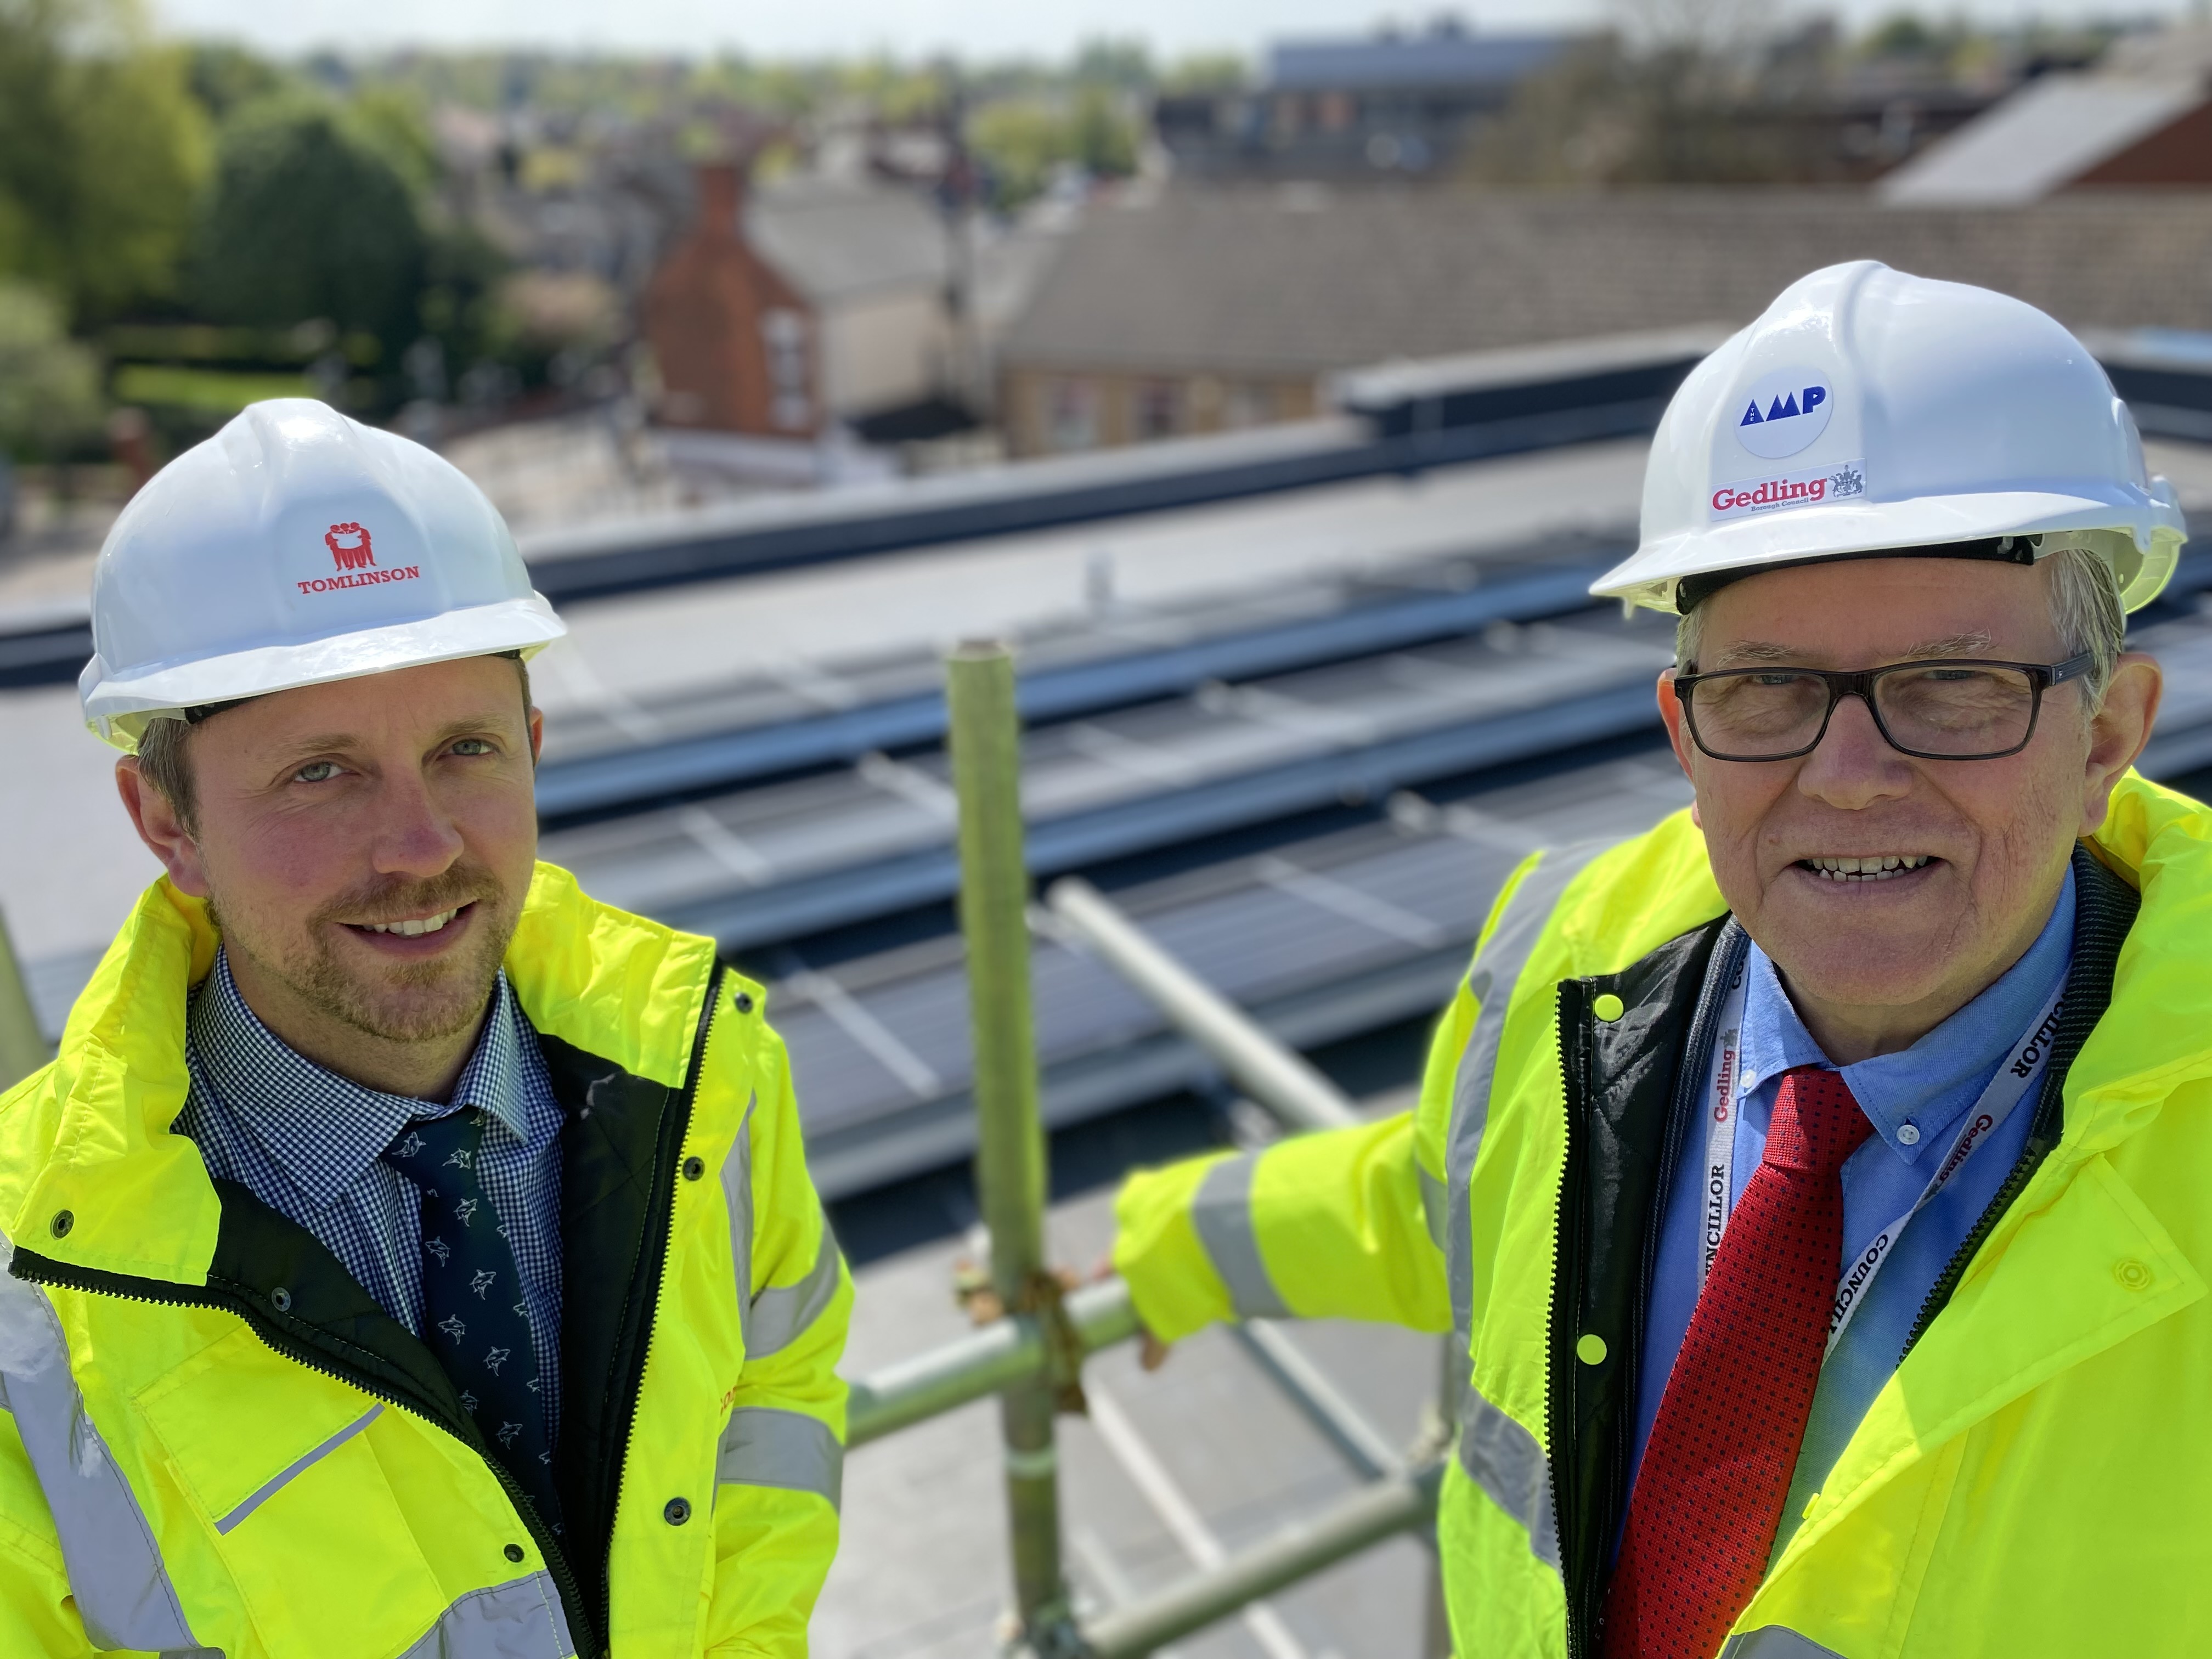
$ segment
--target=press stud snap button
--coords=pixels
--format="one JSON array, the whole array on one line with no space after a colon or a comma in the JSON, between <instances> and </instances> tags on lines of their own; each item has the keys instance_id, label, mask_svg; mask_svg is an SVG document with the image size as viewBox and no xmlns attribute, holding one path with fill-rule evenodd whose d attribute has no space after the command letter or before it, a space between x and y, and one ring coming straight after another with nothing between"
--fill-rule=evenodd
<instances>
[{"instance_id":1,"label":"press stud snap button","mask_svg":"<svg viewBox=\"0 0 2212 1659\"><path fill-rule=\"evenodd\" d=\"M691 1513L691 1506L685 1498L679 1497L670 1500L664 1509L664 1518L671 1525L680 1526L688 1522Z\"/></svg>"},{"instance_id":2,"label":"press stud snap button","mask_svg":"<svg viewBox=\"0 0 2212 1659\"><path fill-rule=\"evenodd\" d=\"M74 1213L66 1208L55 1213L51 1223L51 1230L52 1236L58 1238L66 1237L74 1227Z\"/></svg>"},{"instance_id":3,"label":"press stud snap button","mask_svg":"<svg viewBox=\"0 0 2212 1659\"><path fill-rule=\"evenodd\" d=\"M1620 997L1607 992L1595 998L1592 1006L1593 1012L1599 1020L1608 1023L1618 1020L1625 1012L1625 1005Z\"/></svg>"},{"instance_id":4,"label":"press stud snap button","mask_svg":"<svg viewBox=\"0 0 2212 1659\"><path fill-rule=\"evenodd\" d=\"M525 1559L526 1552L519 1544L510 1543L504 1547L503 1555L512 1563L520 1564Z\"/></svg>"},{"instance_id":5,"label":"press stud snap button","mask_svg":"<svg viewBox=\"0 0 2212 1659\"><path fill-rule=\"evenodd\" d=\"M695 1155L686 1158L682 1167L684 1178L690 1181L697 1181L702 1177L706 1167L704 1160Z\"/></svg>"},{"instance_id":6,"label":"press stud snap button","mask_svg":"<svg viewBox=\"0 0 2212 1659\"><path fill-rule=\"evenodd\" d=\"M2132 1258L2126 1258L2116 1262L2113 1271L2115 1277L2123 1286L2132 1291L2139 1291L2148 1287L2153 1277L2148 1268L2142 1262Z\"/></svg>"},{"instance_id":7,"label":"press stud snap button","mask_svg":"<svg viewBox=\"0 0 2212 1659\"><path fill-rule=\"evenodd\" d=\"M288 1288L280 1286L274 1289L270 1295L271 1304L280 1313L289 1312L292 1304L292 1298Z\"/></svg>"},{"instance_id":8,"label":"press stud snap button","mask_svg":"<svg viewBox=\"0 0 2212 1659\"><path fill-rule=\"evenodd\" d=\"M1607 1354L1607 1346L1602 1338L1593 1333L1585 1333L1577 1340L1575 1352L1578 1359L1585 1364L1594 1366L1603 1363Z\"/></svg>"},{"instance_id":9,"label":"press stud snap button","mask_svg":"<svg viewBox=\"0 0 2212 1659\"><path fill-rule=\"evenodd\" d=\"M740 1014L748 1014L753 1010L754 1001L750 994L742 991L736 994L734 1000L735 1007Z\"/></svg>"},{"instance_id":10,"label":"press stud snap button","mask_svg":"<svg viewBox=\"0 0 2212 1659\"><path fill-rule=\"evenodd\" d=\"M1910 1146L1918 1144L1921 1139L1921 1132L1916 1125L1908 1121L1899 1127L1897 1138L1901 1144Z\"/></svg>"}]
</instances>

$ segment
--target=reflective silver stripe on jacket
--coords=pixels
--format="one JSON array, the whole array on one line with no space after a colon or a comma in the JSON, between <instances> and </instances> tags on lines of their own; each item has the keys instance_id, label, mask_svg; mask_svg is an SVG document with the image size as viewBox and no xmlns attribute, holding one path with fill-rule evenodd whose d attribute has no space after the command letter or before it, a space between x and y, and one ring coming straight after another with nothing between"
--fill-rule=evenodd
<instances>
[{"instance_id":1,"label":"reflective silver stripe on jacket","mask_svg":"<svg viewBox=\"0 0 2212 1659\"><path fill-rule=\"evenodd\" d=\"M827 1424L805 1413L765 1407L735 1409L719 1446L716 1476L718 1484L755 1486L815 1493L825 1498L834 1509L841 1505L842 1448Z\"/></svg>"},{"instance_id":2,"label":"reflective silver stripe on jacket","mask_svg":"<svg viewBox=\"0 0 2212 1659\"><path fill-rule=\"evenodd\" d=\"M1843 1659L1835 1650L1820 1644L1797 1632L1781 1626L1769 1626L1731 1638L1723 1649L1721 1659Z\"/></svg>"},{"instance_id":3,"label":"reflective silver stripe on jacket","mask_svg":"<svg viewBox=\"0 0 2212 1659\"><path fill-rule=\"evenodd\" d=\"M735 1283L742 1332L748 1351L750 1347L751 1263L754 1230L750 1126L757 1096L750 1097L733 1144L721 1167L720 1178L727 1206Z\"/></svg>"},{"instance_id":4,"label":"reflective silver stripe on jacket","mask_svg":"<svg viewBox=\"0 0 2212 1659\"><path fill-rule=\"evenodd\" d=\"M1560 1570L1560 1553L1549 1464L1532 1432L1486 1400L1470 1383L1462 1394L1457 1459L1466 1474L1496 1505L1528 1530L1532 1553L1558 1573Z\"/></svg>"},{"instance_id":5,"label":"reflective silver stripe on jacket","mask_svg":"<svg viewBox=\"0 0 2212 1659\"><path fill-rule=\"evenodd\" d=\"M822 1219L816 1260L805 1276L791 1285L768 1287L751 1299L746 1332L747 1359L770 1356L789 1345L817 1319L833 1300L840 1284L841 1256L826 1215Z\"/></svg>"},{"instance_id":6,"label":"reflective silver stripe on jacket","mask_svg":"<svg viewBox=\"0 0 2212 1659\"><path fill-rule=\"evenodd\" d=\"M93 1647L181 1654L206 1653L196 1643L151 1529L135 1494L90 1417L70 1370L66 1340L58 1315L42 1288L13 1279L3 1265L13 1251L0 1239L0 1401L13 1415L26 1452L52 1512L78 1613Z\"/></svg>"},{"instance_id":7,"label":"reflective silver stripe on jacket","mask_svg":"<svg viewBox=\"0 0 2212 1659\"><path fill-rule=\"evenodd\" d=\"M399 1659L573 1659L575 1650L550 1573L541 1572L466 1595L450 1605L434 1626L401 1655Z\"/></svg>"},{"instance_id":8,"label":"reflective silver stripe on jacket","mask_svg":"<svg viewBox=\"0 0 2212 1659\"><path fill-rule=\"evenodd\" d=\"M1471 1334L1472 1300L1471 1231L1467 1209L1472 1170L1485 1133L1504 1024L1515 991L1534 946L1568 884L1611 842L1590 842L1547 853L1516 888L1470 969L1468 987L1480 1008L1455 1077L1446 1146L1447 1235L1444 1243L1455 1328L1464 1340Z\"/></svg>"},{"instance_id":9,"label":"reflective silver stripe on jacket","mask_svg":"<svg viewBox=\"0 0 2212 1659\"><path fill-rule=\"evenodd\" d=\"M1258 1317L1285 1318L1292 1316L1265 1267L1252 1224L1250 1192L1259 1154L1244 1154L1215 1164L1203 1177L1191 1207L1192 1222L1213 1267L1229 1291L1234 1311L1240 1319Z\"/></svg>"},{"instance_id":10,"label":"reflective silver stripe on jacket","mask_svg":"<svg viewBox=\"0 0 2212 1659\"><path fill-rule=\"evenodd\" d=\"M385 1409L380 1401L362 1415L281 1471L216 1523L218 1534L228 1534L283 1487L368 1426Z\"/></svg>"}]
</instances>

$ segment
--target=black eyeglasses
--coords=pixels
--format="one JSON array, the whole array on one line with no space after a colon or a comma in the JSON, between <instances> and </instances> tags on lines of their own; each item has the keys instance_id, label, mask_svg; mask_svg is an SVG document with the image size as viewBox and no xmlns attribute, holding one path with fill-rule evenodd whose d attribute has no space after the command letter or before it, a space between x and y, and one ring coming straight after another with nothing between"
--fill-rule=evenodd
<instances>
[{"instance_id":1,"label":"black eyeglasses","mask_svg":"<svg viewBox=\"0 0 2212 1659\"><path fill-rule=\"evenodd\" d=\"M1749 762L1788 759L1808 754L1821 742L1837 703L1848 696L1864 700L1884 740L1900 752L1920 758L1973 760L1999 758L2019 752L2032 740L2045 690L2086 675L2094 665L2094 653L2085 653L2052 665L1973 659L1929 659L1849 672L1771 665L1678 675L1673 682L1692 736L1699 749L1715 759Z\"/></svg>"}]
</instances>

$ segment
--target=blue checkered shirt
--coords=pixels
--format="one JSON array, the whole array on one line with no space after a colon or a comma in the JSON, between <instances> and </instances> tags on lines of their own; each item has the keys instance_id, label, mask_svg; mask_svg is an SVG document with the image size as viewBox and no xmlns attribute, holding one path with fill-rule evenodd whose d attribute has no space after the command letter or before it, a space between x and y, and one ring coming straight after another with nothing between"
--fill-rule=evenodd
<instances>
[{"instance_id":1,"label":"blue checkered shirt","mask_svg":"<svg viewBox=\"0 0 2212 1659\"><path fill-rule=\"evenodd\" d=\"M547 1381L548 1437L556 1432L561 1294L559 1136L564 1115L553 1093L536 1036L501 974L483 1031L448 1103L443 1106L368 1089L308 1060L273 1035L247 1006L221 951L210 975L191 1000L186 1055L193 1086L174 1128L197 1143L210 1175L234 1180L322 1242L387 1313L420 1336L423 1307L420 1194L380 1157L416 1117L437 1118L472 1105L487 1114L477 1169L516 1258L541 1377Z\"/></svg>"}]
</instances>

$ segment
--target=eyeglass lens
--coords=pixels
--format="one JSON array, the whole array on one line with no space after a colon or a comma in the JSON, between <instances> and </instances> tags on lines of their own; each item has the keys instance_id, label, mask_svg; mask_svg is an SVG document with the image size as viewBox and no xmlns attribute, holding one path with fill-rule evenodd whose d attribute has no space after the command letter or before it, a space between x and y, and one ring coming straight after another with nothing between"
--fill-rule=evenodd
<instances>
[{"instance_id":1,"label":"eyeglass lens","mask_svg":"<svg viewBox=\"0 0 2212 1659\"><path fill-rule=\"evenodd\" d=\"M2033 678L2014 668L1984 665L1931 664L1887 670L1873 679L1875 711L1892 742L1900 748L1946 757L1969 758L1997 755L2021 746L2030 733L2038 700ZM1734 759L1778 758L1802 750L1815 742L1830 705L1829 684L1818 675L1782 668L1717 676L1695 686L1691 707L1695 734L1716 757Z\"/></svg>"}]
</instances>

